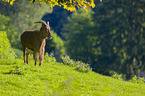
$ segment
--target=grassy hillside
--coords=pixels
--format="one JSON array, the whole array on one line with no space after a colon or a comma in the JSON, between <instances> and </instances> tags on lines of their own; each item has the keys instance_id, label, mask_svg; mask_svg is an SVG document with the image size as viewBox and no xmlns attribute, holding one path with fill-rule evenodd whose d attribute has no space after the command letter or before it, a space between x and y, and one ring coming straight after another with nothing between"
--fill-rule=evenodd
<instances>
[{"instance_id":1,"label":"grassy hillside","mask_svg":"<svg viewBox=\"0 0 145 96\"><path fill-rule=\"evenodd\" d=\"M145 96L145 84L139 84L128 82L123 81L100 75L93 72L84 73L76 71L73 67L70 67L66 65L64 65L60 63L55 62L52 58L48 59L48 57L43 63L42 67L36 66L34 66L34 61L30 59L30 64L28 65L24 64L22 59L16 59L15 63L7 65L3 64L0 64L0 96L26 96L24 95L31 96L51 96L55 95L66 96L81 96L79 95L88 96Z\"/></svg>"},{"instance_id":2,"label":"grassy hillside","mask_svg":"<svg viewBox=\"0 0 145 96\"><path fill-rule=\"evenodd\" d=\"M141 83L138 84L136 83L127 82L119 80L113 78L100 75L89 70L88 66L81 62L75 62L69 59L69 57L65 57L63 58L64 64L56 62L56 60L51 56L45 55L45 59L42 65L42 67L38 66L34 66L34 61L32 56L30 56L30 64L28 65L24 64L22 59L14 59L17 54L19 56L16 58L20 58L22 54L22 52L18 50L15 50L16 54L13 51L11 47L8 39L6 33L2 32L0 32L0 83L0 96L55 96L107 96L145 96L145 84ZM137 82L135 78L133 82Z\"/></svg>"}]
</instances>

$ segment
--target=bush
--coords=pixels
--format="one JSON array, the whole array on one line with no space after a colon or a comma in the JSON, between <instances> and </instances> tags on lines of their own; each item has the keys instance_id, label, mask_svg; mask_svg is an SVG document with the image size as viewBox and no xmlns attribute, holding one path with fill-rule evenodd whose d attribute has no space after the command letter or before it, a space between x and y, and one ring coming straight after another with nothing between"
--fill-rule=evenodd
<instances>
[{"instance_id":1,"label":"bush","mask_svg":"<svg viewBox=\"0 0 145 96\"><path fill-rule=\"evenodd\" d=\"M120 80L123 80L123 75L122 74L118 74L116 73L112 75L112 79L113 78Z\"/></svg>"},{"instance_id":2,"label":"bush","mask_svg":"<svg viewBox=\"0 0 145 96\"><path fill-rule=\"evenodd\" d=\"M63 64L73 67L75 67L75 71L76 70L80 72L89 72L91 69L89 65L90 64L86 64L81 61L73 61L72 58L71 60L69 56L65 56L64 58L62 55Z\"/></svg>"},{"instance_id":3,"label":"bush","mask_svg":"<svg viewBox=\"0 0 145 96\"><path fill-rule=\"evenodd\" d=\"M63 57L62 55L62 59L64 64L69 66L74 67L76 66L74 61L72 59L71 60L69 56L68 56Z\"/></svg>"},{"instance_id":4,"label":"bush","mask_svg":"<svg viewBox=\"0 0 145 96\"><path fill-rule=\"evenodd\" d=\"M16 58L21 59L23 56L23 52L21 50L13 48L13 50L15 53L16 54Z\"/></svg>"},{"instance_id":5,"label":"bush","mask_svg":"<svg viewBox=\"0 0 145 96\"><path fill-rule=\"evenodd\" d=\"M135 75L132 79L131 81L130 79L130 82L135 83L144 84L145 83L145 79L140 77L138 77Z\"/></svg>"},{"instance_id":6,"label":"bush","mask_svg":"<svg viewBox=\"0 0 145 96\"><path fill-rule=\"evenodd\" d=\"M89 72L91 69L89 65L90 64L86 64L80 61L76 61L78 62L75 62L77 66L75 68L77 71L82 72Z\"/></svg>"},{"instance_id":7,"label":"bush","mask_svg":"<svg viewBox=\"0 0 145 96\"><path fill-rule=\"evenodd\" d=\"M9 64L14 63L15 59L15 55L16 56L14 52L11 47L10 43L7 37L6 32L1 32L0 30L0 64Z\"/></svg>"},{"instance_id":8,"label":"bush","mask_svg":"<svg viewBox=\"0 0 145 96\"><path fill-rule=\"evenodd\" d=\"M51 61L56 62L56 60L53 54L54 53L50 53L50 55L47 53L45 53L44 58L44 62L50 62Z\"/></svg>"}]
</instances>

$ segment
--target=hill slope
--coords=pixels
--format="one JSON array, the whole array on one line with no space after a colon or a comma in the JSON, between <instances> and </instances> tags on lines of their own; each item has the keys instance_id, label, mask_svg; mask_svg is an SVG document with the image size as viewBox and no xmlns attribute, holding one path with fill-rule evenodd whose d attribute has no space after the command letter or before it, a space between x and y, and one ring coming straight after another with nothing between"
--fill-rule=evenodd
<instances>
[{"instance_id":1,"label":"hill slope","mask_svg":"<svg viewBox=\"0 0 145 96\"><path fill-rule=\"evenodd\" d=\"M1 64L0 65L0 96L17 96L21 95L22 96L27 95L32 96L49 96L57 95L64 96L81 96L79 95L88 96L145 96L145 84L137 84L129 82L122 81L108 77L97 74L93 72L83 73L77 71L72 67L58 63L52 60L45 60L42 65L42 67L36 66L34 66L34 61L30 60L30 64L28 65L24 64L22 59L16 59L15 63L7 65Z\"/></svg>"}]
</instances>

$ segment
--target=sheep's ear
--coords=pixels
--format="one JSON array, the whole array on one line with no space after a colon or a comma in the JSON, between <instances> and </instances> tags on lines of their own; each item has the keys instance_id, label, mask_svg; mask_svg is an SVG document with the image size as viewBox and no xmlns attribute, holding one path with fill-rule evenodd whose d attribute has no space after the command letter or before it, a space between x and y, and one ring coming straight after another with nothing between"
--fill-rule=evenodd
<instances>
[{"instance_id":1,"label":"sheep's ear","mask_svg":"<svg viewBox=\"0 0 145 96\"><path fill-rule=\"evenodd\" d=\"M49 25L49 21L48 20L47 25Z\"/></svg>"}]
</instances>

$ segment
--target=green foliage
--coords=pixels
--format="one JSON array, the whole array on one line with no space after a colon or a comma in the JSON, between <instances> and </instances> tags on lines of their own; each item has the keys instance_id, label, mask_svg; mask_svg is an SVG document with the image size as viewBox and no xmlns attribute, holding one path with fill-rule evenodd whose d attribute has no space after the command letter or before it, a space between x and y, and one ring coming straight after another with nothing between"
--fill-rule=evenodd
<instances>
[{"instance_id":1,"label":"green foliage","mask_svg":"<svg viewBox=\"0 0 145 96\"><path fill-rule=\"evenodd\" d=\"M5 16L0 14L0 22L1 20L0 25L0 30L2 31L6 31L10 18L9 18Z\"/></svg>"},{"instance_id":2,"label":"green foliage","mask_svg":"<svg viewBox=\"0 0 145 96\"><path fill-rule=\"evenodd\" d=\"M19 9L14 9L10 4L5 2L2 0L0 0L0 5L1 7L0 14L2 14L6 16L10 16L10 14L12 14L16 12L16 10L17 10Z\"/></svg>"},{"instance_id":3,"label":"green foliage","mask_svg":"<svg viewBox=\"0 0 145 96\"><path fill-rule=\"evenodd\" d=\"M86 64L81 61L74 62L76 63L75 71L76 70L80 72L87 72L91 71L90 66L89 64Z\"/></svg>"},{"instance_id":4,"label":"green foliage","mask_svg":"<svg viewBox=\"0 0 145 96\"><path fill-rule=\"evenodd\" d=\"M135 74L131 80L128 80L133 83L144 84L145 84L145 79L140 77L137 77Z\"/></svg>"},{"instance_id":5,"label":"green foliage","mask_svg":"<svg viewBox=\"0 0 145 96\"><path fill-rule=\"evenodd\" d=\"M13 48L14 53L15 52L17 60L18 59L22 58L23 54L23 52L21 50L17 49L15 49Z\"/></svg>"},{"instance_id":6,"label":"green foliage","mask_svg":"<svg viewBox=\"0 0 145 96\"><path fill-rule=\"evenodd\" d=\"M18 48L18 46L21 46L19 45L17 45L18 42L17 41L17 37L18 39L17 34L16 28L13 28L15 27L11 24L10 19L9 17L5 16L0 14L0 22L1 20L0 25L0 29L1 31L5 31L7 34L8 39L9 39L12 46L16 46L16 44Z\"/></svg>"},{"instance_id":7,"label":"green foliage","mask_svg":"<svg viewBox=\"0 0 145 96\"><path fill-rule=\"evenodd\" d=\"M64 42L55 32L51 31L52 37L52 39L51 40L47 39L46 42L46 48L45 46L46 52L50 53L53 51L51 50L58 52L60 52L61 56L62 55L65 53ZM55 51L55 49L56 49L56 50Z\"/></svg>"},{"instance_id":8,"label":"green foliage","mask_svg":"<svg viewBox=\"0 0 145 96\"><path fill-rule=\"evenodd\" d=\"M118 74L116 73L111 76L111 77L116 79L123 80L123 78L122 74Z\"/></svg>"},{"instance_id":9,"label":"green foliage","mask_svg":"<svg viewBox=\"0 0 145 96\"><path fill-rule=\"evenodd\" d=\"M36 29L40 28L41 24L36 24L35 22L39 21L40 19L41 21L42 16L47 13L50 13L52 10L46 5L42 5L44 6L40 7L36 4L32 4L28 2L30 1L23 0L25 1L20 1L13 3L15 4L11 6L16 7L13 9L19 8L19 11L13 14L12 13L11 19L11 23L13 23L17 28L19 32L20 33L24 32L26 30L38 30Z\"/></svg>"},{"instance_id":10,"label":"green foliage","mask_svg":"<svg viewBox=\"0 0 145 96\"><path fill-rule=\"evenodd\" d=\"M63 63L66 65L68 65L72 67L75 67L75 61L71 59L70 58L69 56L65 56L65 57L62 56Z\"/></svg>"},{"instance_id":11,"label":"green foliage","mask_svg":"<svg viewBox=\"0 0 145 96\"><path fill-rule=\"evenodd\" d=\"M94 28L94 24L92 19L92 15L93 13L91 9L88 9L87 13L85 10L81 9L73 13L71 17L68 18L69 23L64 26L64 31L63 29L64 35L65 41L66 39L65 46L67 51L67 55L72 55L70 56L74 59L82 60L84 62L88 62L91 58L93 52L94 54L92 47L93 49L93 45L97 42L95 42L95 38L93 34L91 33L93 32L92 29Z\"/></svg>"},{"instance_id":12,"label":"green foliage","mask_svg":"<svg viewBox=\"0 0 145 96\"><path fill-rule=\"evenodd\" d=\"M28 1L22 0L24 1L19 1L13 3L15 4L11 5L13 7L11 8L10 8L8 12L10 11L14 11L13 14L9 14L8 13L9 17L5 17L4 15L0 15L0 20L3 22L0 22L0 25L5 28L1 29L0 30L4 31L6 30L8 37L13 48L22 50L20 41L20 37L21 33L25 31L26 30L38 30L41 26L41 24L37 24L34 22L41 20L42 17L46 12L49 13L51 12L51 10L49 6L41 4L44 6L40 7L36 4L32 4ZM53 49L54 50L60 53L60 54L64 54L64 50L65 50L63 46L64 46L63 41L60 37L56 36L58 35L52 31L51 32L53 37L52 40L48 40L47 38L47 43L45 49L46 47L46 52L51 53ZM1 1L2 4L6 6L6 7L3 8L5 11L8 6L8 4L4 2ZM19 58L21 58L21 52L16 50L15 50ZM7 12L8 11L4 12L7 13ZM11 25L12 23L13 25L13 26ZM51 23L50 24L51 26ZM55 50L56 49L58 50Z\"/></svg>"},{"instance_id":13,"label":"green foliage","mask_svg":"<svg viewBox=\"0 0 145 96\"><path fill-rule=\"evenodd\" d=\"M62 59L64 64L75 68L75 70L79 71L80 72L86 72L84 73L91 71L89 64L86 64L80 61L73 61L72 58L71 60L69 56L65 56L64 58L62 55Z\"/></svg>"},{"instance_id":14,"label":"green foliage","mask_svg":"<svg viewBox=\"0 0 145 96\"><path fill-rule=\"evenodd\" d=\"M52 62L56 62L56 60L53 54L51 52L50 55L47 53L45 53L44 58L44 62L49 62L47 63Z\"/></svg>"},{"instance_id":15,"label":"green foliage","mask_svg":"<svg viewBox=\"0 0 145 96\"><path fill-rule=\"evenodd\" d=\"M4 12L0 12L1 13L6 14L7 16L7 13L9 17L5 17L9 19L7 21L2 19L2 22L4 22L7 34L9 39L11 43L13 48L20 49L21 49L20 36L25 30L36 30L40 29L41 25L42 24L37 24L34 22L41 20L42 16L47 12L48 13L52 12L51 11L50 7L46 6L48 5L43 5L42 7L38 7L40 6L36 4L31 4L29 1L25 0L20 1L20 0L16 2L14 2L13 6L12 4L10 9L9 6L6 2L2 1L4 2L1 1L3 5L4 5L6 6L1 8L4 10L0 10L0 11L7 10L8 7L9 9L9 10ZM14 14L9 14L9 11L13 13ZM1 15L0 17L1 19Z\"/></svg>"},{"instance_id":16,"label":"green foliage","mask_svg":"<svg viewBox=\"0 0 145 96\"><path fill-rule=\"evenodd\" d=\"M98 36L97 42L98 41L100 42L95 46L101 49L101 54L96 54L96 58L99 60L94 62L97 62L93 64L96 69L97 73L100 68L100 72L104 72L104 70L108 69L116 71L119 73L122 72L120 73L126 74L127 78L127 79L131 79L134 73L145 68L145 67L143 67L145 63L144 54L145 56L144 47L145 49L144 42L145 41L143 27L145 16L144 18L145 11L141 11L141 10L145 10L144 4L145 4L142 0L128 0L128 2L125 1L127 0L104 0L104 2L100 3L99 4L99 0L96 0L96 5L98 6L95 10L94 19L95 25L97 30L94 31L94 35ZM139 22L141 23L136 23Z\"/></svg>"},{"instance_id":17,"label":"green foliage","mask_svg":"<svg viewBox=\"0 0 145 96\"><path fill-rule=\"evenodd\" d=\"M56 32L58 36L62 37L63 34L62 31L64 24L67 24L68 22L67 18L69 17L67 16L70 16L72 12L69 11L62 8L63 7L55 6L53 9L52 13L46 13L42 18L42 20L46 21L50 21L49 22L52 30L53 28L54 32Z\"/></svg>"},{"instance_id":18,"label":"green foliage","mask_svg":"<svg viewBox=\"0 0 145 96\"><path fill-rule=\"evenodd\" d=\"M56 43L56 47L59 48L60 46L64 46L63 40L54 32L53 31L51 32L53 37L53 41Z\"/></svg>"},{"instance_id":19,"label":"green foliage","mask_svg":"<svg viewBox=\"0 0 145 96\"><path fill-rule=\"evenodd\" d=\"M6 32L4 32L0 31L0 64L9 64L14 63L15 59L15 54L11 47L10 43L7 37Z\"/></svg>"}]
</instances>

